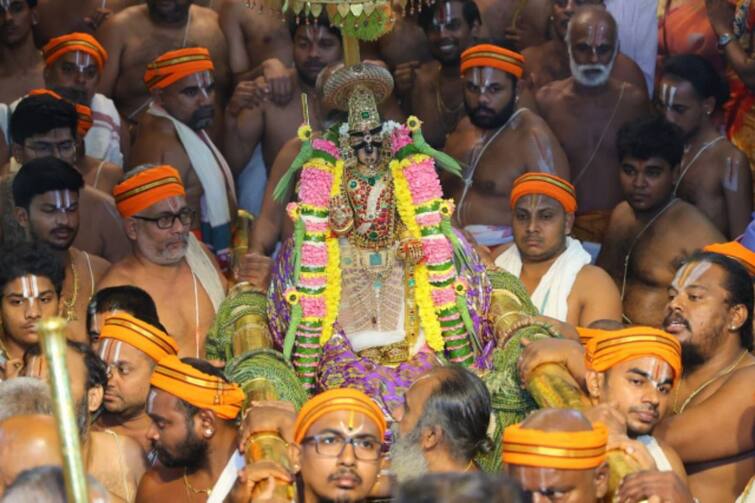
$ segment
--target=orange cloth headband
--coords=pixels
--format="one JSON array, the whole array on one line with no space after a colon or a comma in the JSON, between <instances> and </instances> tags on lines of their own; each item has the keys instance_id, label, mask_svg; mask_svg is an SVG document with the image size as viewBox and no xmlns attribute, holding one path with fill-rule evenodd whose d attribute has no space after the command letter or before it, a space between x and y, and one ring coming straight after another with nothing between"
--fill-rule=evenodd
<instances>
[{"instance_id":1,"label":"orange cloth headband","mask_svg":"<svg viewBox=\"0 0 755 503\"><path fill-rule=\"evenodd\" d=\"M294 429L294 441L299 444L307 433L310 427L319 419L326 414L337 411L350 411L363 413L377 425L380 432L381 442L387 426L383 412L373 400L363 392L355 389L347 388L338 388L329 390L319 394L308 400L302 407L296 419Z\"/></svg>"},{"instance_id":2,"label":"orange cloth headband","mask_svg":"<svg viewBox=\"0 0 755 503\"><path fill-rule=\"evenodd\" d=\"M589 341L594 337L602 334L605 332L604 330L577 326L576 330L579 336L580 342L585 347Z\"/></svg>"},{"instance_id":3,"label":"orange cloth headband","mask_svg":"<svg viewBox=\"0 0 755 503\"><path fill-rule=\"evenodd\" d=\"M670 365L674 371L675 380L679 378L682 372L681 353L681 345L675 337L661 330L649 327L639 326L614 331L607 330L589 340L586 346L585 360L587 368L599 372L607 370L615 365L624 361L650 356L658 357Z\"/></svg>"},{"instance_id":4,"label":"orange cloth headband","mask_svg":"<svg viewBox=\"0 0 755 503\"><path fill-rule=\"evenodd\" d=\"M737 241L730 241L732 242L711 244L704 247L702 251L715 253L727 256L740 262L748 271L751 276L755 275L755 253Z\"/></svg>"},{"instance_id":5,"label":"orange cloth headband","mask_svg":"<svg viewBox=\"0 0 755 503\"><path fill-rule=\"evenodd\" d=\"M77 104L76 103L75 107L78 116L77 129L77 134L80 138L84 137L91 128L93 124L93 117L91 108L85 105Z\"/></svg>"},{"instance_id":6,"label":"orange cloth headband","mask_svg":"<svg viewBox=\"0 0 755 503\"><path fill-rule=\"evenodd\" d=\"M529 172L520 176L514 181L510 198L510 203L512 210L520 198L527 195L538 194L547 196L552 198L559 202L567 213L574 213L577 209L576 191L573 185L564 179L557 176L541 172Z\"/></svg>"},{"instance_id":7,"label":"orange cloth headband","mask_svg":"<svg viewBox=\"0 0 755 503\"><path fill-rule=\"evenodd\" d=\"M591 431L561 432L551 432L522 428L521 423L505 428L503 436L503 462L507 464L544 468L583 470L592 469L601 465L606 459L608 432L605 426L600 423L595 423Z\"/></svg>"},{"instance_id":8,"label":"orange cloth headband","mask_svg":"<svg viewBox=\"0 0 755 503\"><path fill-rule=\"evenodd\" d=\"M208 49L200 47L194 47L170 51L162 55L148 65L144 77L144 82L149 90L158 89L163 89L188 76L204 71L213 71L214 67Z\"/></svg>"},{"instance_id":9,"label":"orange cloth headband","mask_svg":"<svg viewBox=\"0 0 755 503\"><path fill-rule=\"evenodd\" d=\"M108 53L100 43L92 36L85 33L76 32L51 39L42 49L45 63L48 67L65 54L69 52L81 51L92 56L101 72L108 58Z\"/></svg>"},{"instance_id":10,"label":"orange cloth headband","mask_svg":"<svg viewBox=\"0 0 755 503\"><path fill-rule=\"evenodd\" d=\"M469 48L462 53L461 58L461 73L464 74L468 69L478 67L492 67L513 75L517 78L521 78L523 74L524 57L520 54L492 44L480 44Z\"/></svg>"},{"instance_id":11,"label":"orange cloth headband","mask_svg":"<svg viewBox=\"0 0 755 503\"><path fill-rule=\"evenodd\" d=\"M124 342L143 352L156 362L169 355L177 355L179 349L175 340L166 333L156 327L122 311L118 311L106 318L100 336L101 340L110 339Z\"/></svg>"},{"instance_id":12,"label":"orange cloth headband","mask_svg":"<svg viewBox=\"0 0 755 503\"><path fill-rule=\"evenodd\" d=\"M147 169L125 180L113 188L113 193L118 211L124 218L132 216L157 203L170 197L179 196L185 196L185 190L178 172L174 167L163 165Z\"/></svg>"},{"instance_id":13,"label":"orange cloth headband","mask_svg":"<svg viewBox=\"0 0 755 503\"><path fill-rule=\"evenodd\" d=\"M212 410L218 417L228 420L233 420L238 416L245 399L244 391L236 384L226 382L219 378L200 371L189 365L184 363L175 355L170 355L160 360L154 370L150 380L151 386L162 390L198 408Z\"/></svg>"}]
</instances>

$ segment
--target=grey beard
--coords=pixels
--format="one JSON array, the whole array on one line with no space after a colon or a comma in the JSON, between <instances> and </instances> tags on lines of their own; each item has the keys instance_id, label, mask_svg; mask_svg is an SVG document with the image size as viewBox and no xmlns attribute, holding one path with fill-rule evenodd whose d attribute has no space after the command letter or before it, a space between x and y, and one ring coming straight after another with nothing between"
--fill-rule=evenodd
<instances>
[{"instance_id":1,"label":"grey beard","mask_svg":"<svg viewBox=\"0 0 755 503\"><path fill-rule=\"evenodd\" d=\"M416 427L410 433L403 437L399 436L396 428L393 428L394 434L394 442L390 449L390 468L392 473L400 484L412 479L419 477L427 473L429 469L422 449L419 444L420 432L420 428Z\"/></svg>"}]
</instances>

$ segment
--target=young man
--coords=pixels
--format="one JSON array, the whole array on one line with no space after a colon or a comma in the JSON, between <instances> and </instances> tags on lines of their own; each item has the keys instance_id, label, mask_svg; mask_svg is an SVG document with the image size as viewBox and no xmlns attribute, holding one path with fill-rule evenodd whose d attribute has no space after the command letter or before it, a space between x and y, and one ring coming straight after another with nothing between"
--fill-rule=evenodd
<instances>
[{"instance_id":1,"label":"young man","mask_svg":"<svg viewBox=\"0 0 755 503\"><path fill-rule=\"evenodd\" d=\"M510 247L495 259L495 264L518 277L527 290L540 314L577 326L585 327L597 320L621 320L621 303L618 290L610 277L600 268L590 265L591 257L578 240L569 237L577 208L576 192L573 186L564 179L544 173L526 173L515 180L511 192L510 205L514 213L513 222L514 246Z\"/></svg>"},{"instance_id":2,"label":"young man","mask_svg":"<svg viewBox=\"0 0 755 503\"><path fill-rule=\"evenodd\" d=\"M673 196L673 188L683 151L682 142L678 129L661 118L650 118L631 122L623 127L617 137L618 158L621 163L619 178L626 200L618 204L612 212L609 225L597 263L611 275L621 292L625 319L630 323L659 327L664 317L663 307L667 298L667 289L680 260L706 245L722 241L723 237L708 219L694 206Z\"/></svg>"},{"instance_id":3,"label":"young man","mask_svg":"<svg viewBox=\"0 0 755 503\"><path fill-rule=\"evenodd\" d=\"M154 326L161 326L155 303L151 296L141 288L129 285L110 287L100 290L91 298L87 307L87 332L91 343L95 350L99 349L98 342L105 319L108 315L119 311L123 311L141 320Z\"/></svg>"},{"instance_id":4,"label":"young man","mask_svg":"<svg viewBox=\"0 0 755 503\"><path fill-rule=\"evenodd\" d=\"M711 64L700 56L690 54L671 57L663 65L657 100L666 119L680 128L684 136L685 148L674 190L676 195L694 205L709 218L726 237L733 239L741 235L751 218L752 208L752 178L748 158L722 135L711 117L720 110L729 97L728 88Z\"/></svg>"},{"instance_id":5,"label":"young man","mask_svg":"<svg viewBox=\"0 0 755 503\"><path fill-rule=\"evenodd\" d=\"M106 260L78 249L72 245L80 226L80 194L84 184L81 173L65 162L52 156L33 160L23 165L13 179L13 194L16 218L30 240L46 247L59 256L63 263L66 271L59 314L68 321L68 336L75 340L87 341L85 322L88 299L95 293L97 285L110 265Z\"/></svg>"},{"instance_id":6,"label":"young man","mask_svg":"<svg viewBox=\"0 0 755 503\"><path fill-rule=\"evenodd\" d=\"M44 63L34 43L32 30L38 19L36 8L37 0L12 0L0 4L0 103L9 103L22 96L29 90L43 86L42 72L44 67Z\"/></svg>"}]
</instances>

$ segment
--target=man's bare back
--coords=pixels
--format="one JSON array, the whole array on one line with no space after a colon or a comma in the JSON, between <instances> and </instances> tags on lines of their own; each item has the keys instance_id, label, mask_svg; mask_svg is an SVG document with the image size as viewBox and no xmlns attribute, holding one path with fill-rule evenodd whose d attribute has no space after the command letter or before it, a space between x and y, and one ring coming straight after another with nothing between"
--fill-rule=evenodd
<instances>
[{"instance_id":1,"label":"man's bare back","mask_svg":"<svg viewBox=\"0 0 755 503\"><path fill-rule=\"evenodd\" d=\"M87 453L87 472L102 483L114 501L130 502L134 500L139 482L146 469L146 462L141 449L133 439L107 431L92 431L88 439L90 446Z\"/></svg>"},{"instance_id":2,"label":"man's bare back","mask_svg":"<svg viewBox=\"0 0 755 503\"><path fill-rule=\"evenodd\" d=\"M112 197L85 184L81 190L79 196L80 221L79 230L73 244L76 248L101 257L112 263L117 261L129 254L130 246L122 226L122 222L118 214Z\"/></svg>"},{"instance_id":3,"label":"man's bare back","mask_svg":"<svg viewBox=\"0 0 755 503\"><path fill-rule=\"evenodd\" d=\"M668 296L668 288L680 264L687 256L709 244L722 241L723 237L708 219L692 205L677 199L643 232L650 218L640 221L627 202L620 203L613 211L597 264L608 272L621 290L624 276L624 258L630 253L623 303L624 315L634 324L660 327L665 316L664 311Z\"/></svg>"},{"instance_id":4,"label":"man's bare back","mask_svg":"<svg viewBox=\"0 0 755 503\"><path fill-rule=\"evenodd\" d=\"M36 44L39 48L52 38L74 32L80 32L93 33L104 20L108 16L118 12L130 6L138 4L141 0L38 0L37 9L38 22L34 28Z\"/></svg>"},{"instance_id":5,"label":"man's bare back","mask_svg":"<svg viewBox=\"0 0 755 503\"><path fill-rule=\"evenodd\" d=\"M616 147L616 135L622 124L649 113L650 109L644 90L630 84L612 79L605 85L580 92L575 91L577 84L572 76L567 79L553 82L540 89L536 95L538 109L542 111L542 116L555 134L566 153L571 171L570 181L576 186L580 212L611 209L623 198L619 182L619 162Z\"/></svg>"},{"instance_id":6,"label":"man's bare back","mask_svg":"<svg viewBox=\"0 0 755 503\"><path fill-rule=\"evenodd\" d=\"M548 36L549 16L551 9L551 0L478 0L477 3L481 13L484 36L503 36L521 50L546 42Z\"/></svg>"},{"instance_id":7,"label":"man's bare back","mask_svg":"<svg viewBox=\"0 0 755 503\"><path fill-rule=\"evenodd\" d=\"M61 294L63 310L67 309L69 305L74 317L67 325L68 335L76 341L88 343L89 339L86 329L86 316L89 300L97 290L100 281L111 264L100 257L84 253L72 247L69 251L71 263L66 266L65 277Z\"/></svg>"}]
</instances>

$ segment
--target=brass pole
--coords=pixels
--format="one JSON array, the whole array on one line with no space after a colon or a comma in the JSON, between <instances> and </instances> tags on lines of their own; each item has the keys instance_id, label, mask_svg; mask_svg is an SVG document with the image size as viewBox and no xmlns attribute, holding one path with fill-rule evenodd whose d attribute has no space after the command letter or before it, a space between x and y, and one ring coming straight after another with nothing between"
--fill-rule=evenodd
<instances>
[{"instance_id":1,"label":"brass pole","mask_svg":"<svg viewBox=\"0 0 755 503\"><path fill-rule=\"evenodd\" d=\"M342 35L343 47L344 64L346 67L360 63L360 51L359 40L355 37L348 35Z\"/></svg>"}]
</instances>

